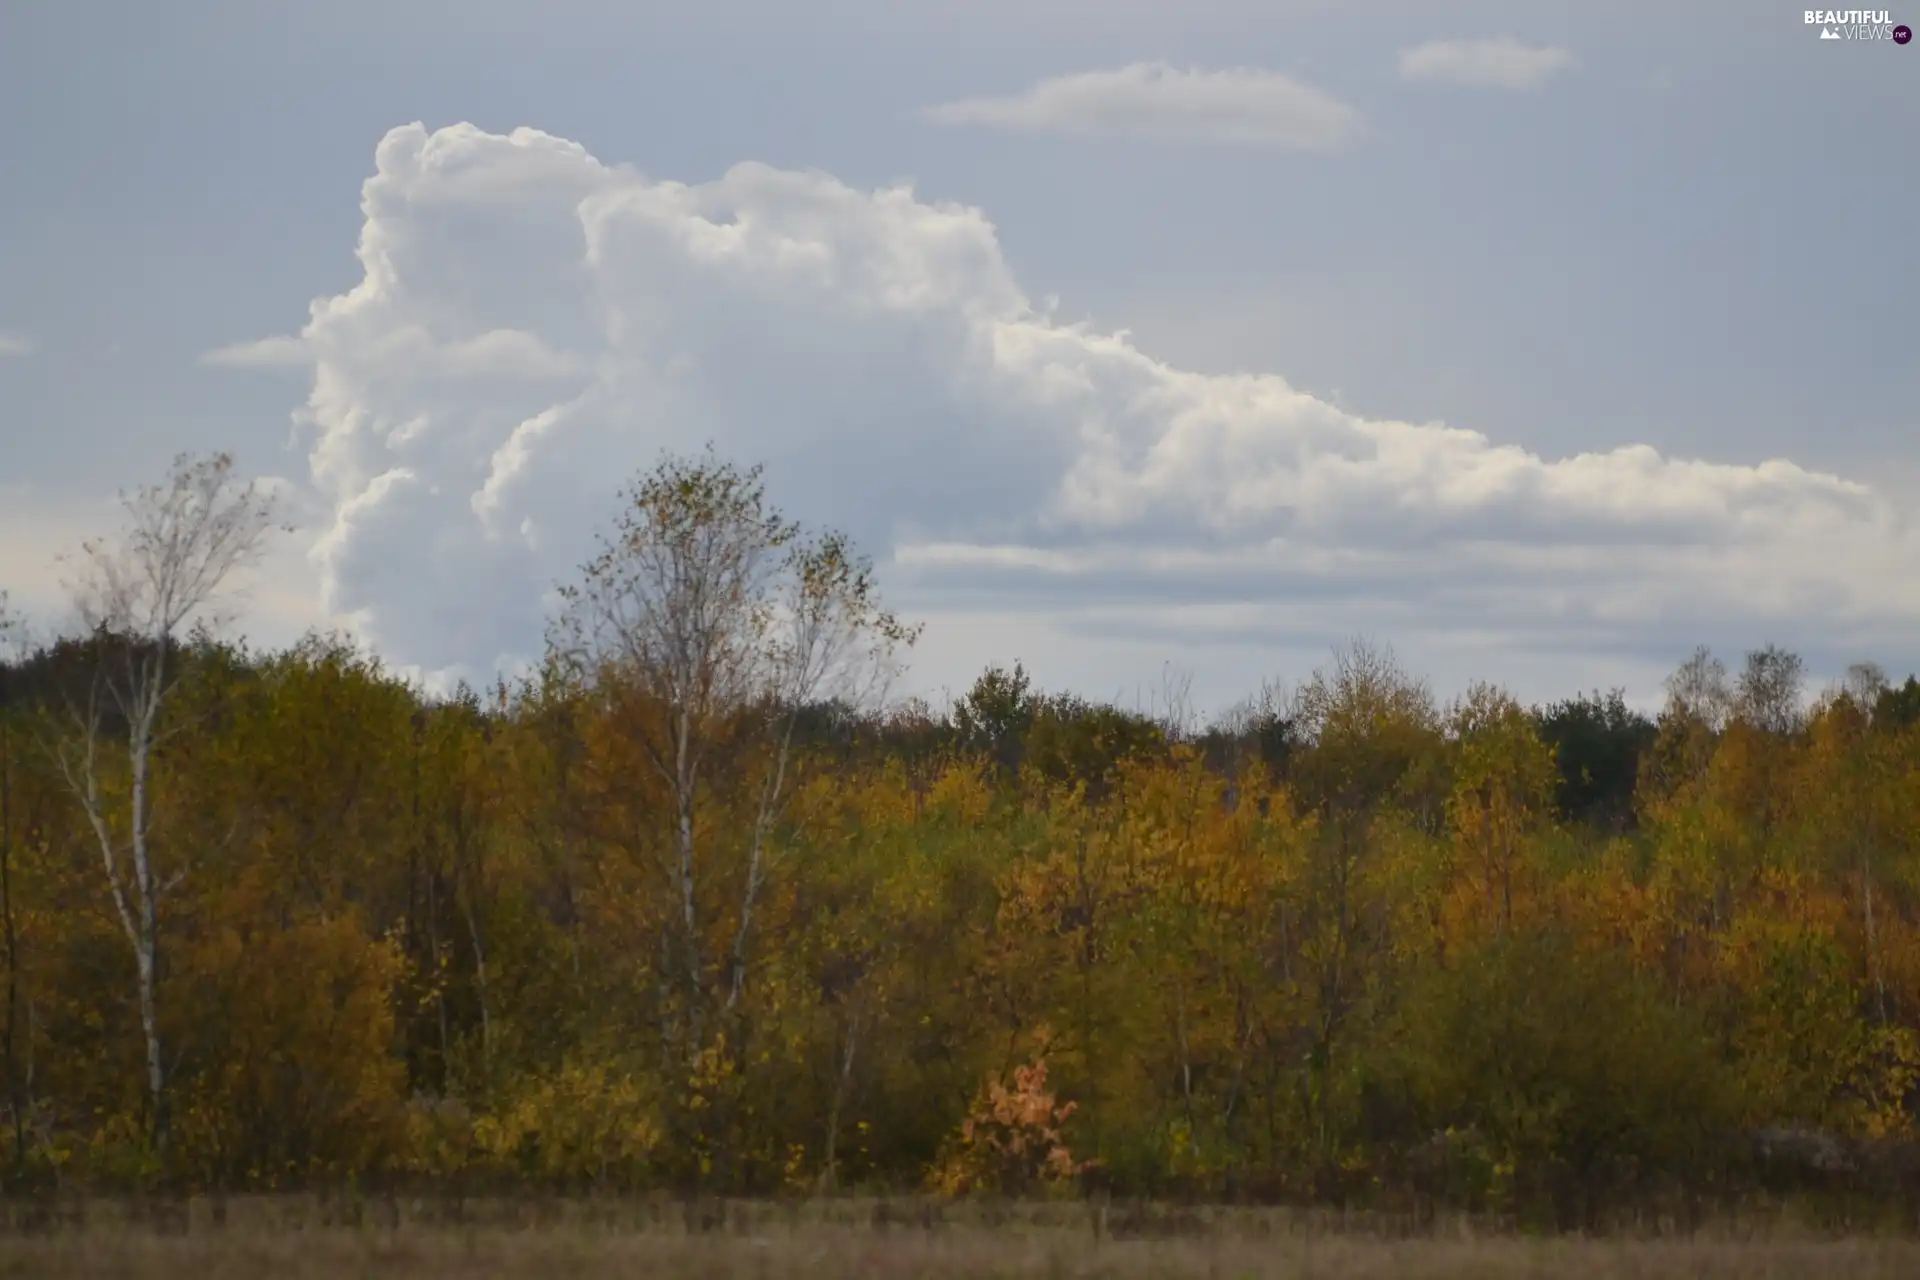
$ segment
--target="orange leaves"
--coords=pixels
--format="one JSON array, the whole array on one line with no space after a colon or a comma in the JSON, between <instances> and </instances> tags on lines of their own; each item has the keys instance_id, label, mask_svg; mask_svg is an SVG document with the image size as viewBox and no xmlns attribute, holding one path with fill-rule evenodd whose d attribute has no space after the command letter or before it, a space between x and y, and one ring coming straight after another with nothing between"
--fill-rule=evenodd
<instances>
[{"instance_id":1,"label":"orange leaves","mask_svg":"<svg viewBox=\"0 0 1920 1280\"><path fill-rule=\"evenodd\" d=\"M937 1190L953 1196L982 1191L1000 1194L1019 1194L1045 1185L1063 1183L1077 1176L1087 1166L1073 1157L1061 1129L1077 1109L1073 1102L1059 1103L1047 1086L1048 1067L1043 1056L1029 1064L1013 1068L1010 1085L994 1078L985 1084L930 1179Z\"/></svg>"}]
</instances>

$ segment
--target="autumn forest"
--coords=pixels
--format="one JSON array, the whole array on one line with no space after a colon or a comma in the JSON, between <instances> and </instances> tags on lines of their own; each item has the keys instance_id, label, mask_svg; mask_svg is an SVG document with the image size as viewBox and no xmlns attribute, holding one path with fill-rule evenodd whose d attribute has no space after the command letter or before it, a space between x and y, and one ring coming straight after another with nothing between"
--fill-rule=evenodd
<instances>
[{"instance_id":1,"label":"autumn forest","mask_svg":"<svg viewBox=\"0 0 1920 1280\"><path fill-rule=\"evenodd\" d=\"M1441 1204L1577 1223L1626 1201L1824 1188L1893 1201L1913 1196L1920 1146L1920 689L1864 663L1823 691L1783 649L1685 659L1652 718L1614 691L1528 707L1490 683L1443 701L1381 642L1342 644L1320 669L1201 724L1173 686L1132 710L1035 688L1019 665L992 668L948 708L886 696L918 633L888 609L858 547L785 520L753 471L708 455L666 460L614 500L599 552L565 591L539 664L521 678L430 694L338 636L261 652L218 618L220 593L275 530L271 504L222 458L180 460L168 480L128 496L126 531L84 551L68 633L10 630L0 678L0 1167L12 1187L260 1189L343 1186L1180 1197L1325 1204Z\"/></svg>"}]
</instances>

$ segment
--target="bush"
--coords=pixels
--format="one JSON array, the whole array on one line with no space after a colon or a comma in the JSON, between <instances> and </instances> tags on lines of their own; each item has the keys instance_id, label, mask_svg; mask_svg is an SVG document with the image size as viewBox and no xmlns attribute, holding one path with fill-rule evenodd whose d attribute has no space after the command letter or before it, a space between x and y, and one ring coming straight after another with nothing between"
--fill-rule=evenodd
<instances>
[{"instance_id":1,"label":"bush","mask_svg":"<svg viewBox=\"0 0 1920 1280\"><path fill-rule=\"evenodd\" d=\"M932 1184L944 1194L958 1195L976 1192L1017 1195L1048 1185L1066 1185L1085 1169L1073 1159L1060 1130L1077 1108L1074 1103L1058 1103L1046 1087L1047 1069L1044 1058L1013 1070L1011 1087L995 1079L985 1085L935 1171Z\"/></svg>"},{"instance_id":2,"label":"bush","mask_svg":"<svg viewBox=\"0 0 1920 1280\"><path fill-rule=\"evenodd\" d=\"M1577 1199L1589 1214L1609 1190L1631 1190L1650 1168L1676 1175L1699 1169L1732 1116L1731 1094L1704 1029L1617 956L1583 951L1561 935L1545 933L1491 941L1413 984L1400 1014L1402 1064L1415 1111L1460 1159L1448 1159L1440 1193L1472 1200L1479 1190L1498 1207L1522 1210L1548 1200L1563 1218Z\"/></svg>"}]
</instances>

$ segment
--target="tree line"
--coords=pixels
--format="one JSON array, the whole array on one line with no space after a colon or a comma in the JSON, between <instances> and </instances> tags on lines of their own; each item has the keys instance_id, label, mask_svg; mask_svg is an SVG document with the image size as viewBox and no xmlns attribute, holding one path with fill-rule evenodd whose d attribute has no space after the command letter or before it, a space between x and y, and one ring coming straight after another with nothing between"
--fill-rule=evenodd
<instances>
[{"instance_id":1,"label":"tree line","mask_svg":"<svg viewBox=\"0 0 1920 1280\"><path fill-rule=\"evenodd\" d=\"M84 549L75 633L15 644L0 666L0 1045L8 1186L260 1188L338 1183L782 1192L859 1188L1007 1194L1089 1191L1355 1202L1401 1197L1578 1219L1621 1197L1766 1185L1782 1166L1910 1186L1920 1079L1920 679L1897 685L1866 663L1811 701L1799 658L1765 646L1731 670L1703 649L1674 672L1663 711L1643 717L1615 690L1530 708L1491 683L1444 702L1382 647L1353 642L1291 691L1271 686L1207 725L1172 690L1152 712L1041 692L1020 666L992 668L948 708L878 698L918 634L883 606L870 565L843 536L800 529L770 505L758 473L707 455L667 459L625 491L597 555L563 594L540 666L525 678L431 697L343 637L316 635L276 652L221 638L213 606L272 530L272 507L220 458L181 458L167 481L128 497L125 535Z\"/></svg>"}]
</instances>

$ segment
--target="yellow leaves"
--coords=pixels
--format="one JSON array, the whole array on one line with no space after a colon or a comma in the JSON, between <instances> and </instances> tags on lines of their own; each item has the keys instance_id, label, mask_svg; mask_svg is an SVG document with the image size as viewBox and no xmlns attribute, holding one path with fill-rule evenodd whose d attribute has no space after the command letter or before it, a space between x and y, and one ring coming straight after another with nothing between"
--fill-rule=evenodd
<instances>
[{"instance_id":1,"label":"yellow leaves","mask_svg":"<svg viewBox=\"0 0 1920 1280\"><path fill-rule=\"evenodd\" d=\"M937 776L927 794L926 806L929 813L970 825L983 821L992 806L993 793L980 766L971 763L955 762L946 768Z\"/></svg>"},{"instance_id":2,"label":"yellow leaves","mask_svg":"<svg viewBox=\"0 0 1920 1280\"><path fill-rule=\"evenodd\" d=\"M712 717L695 800L692 910L680 893L674 790L646 749L672 712L661 690L552 681L519 697L432 707L350 655L319 649L223 674L182 709L218 725L169 756L161 851L194 872L169 901L167 1036L186 1051L174 1108L181 1177L270 1180L372 1170L559 1182L802 1190L823 1174L870 1187L923 1171L947 1191L1059 1189L1092 1156L1123 1186L1363 1188L1391 1175L1386 1153L1451 1125L1482 1190L1523 1190L1531 1156L1639 1134L1676 1138L1634 1153L1667 1160L1694 1129L1801 1120L1874 1136L1911 1134L1907 1100L1920 1080L1920 729L1895 730L1837 702L1797 736L1672 717L1648 767L1644 826L1613 839L1551 818L1560 769L1527 710L1485 685L1445 710L1379 654L1347 654L1260 743L1278 778L1233 744L1171 745L1144 719L1031 697L1016 678L987 682L964 716L891 727L809 719L775 820L756 824L770 749L753 724ZM139 1024L120 927L64 814L19 767L13 840L26 1046L47 1092L45 1159L70 1158L73 1178L143 1173ZM767 839L737 1000L730 975L756 831ZM802 574L803 595L853 584L855 562L832 544Z\"/></svg>"},{"instance_id":3,"label":"yellow leaves","mask_svg":"<svg viewBox=\"0 0 1920 1280\"><path fill-rule=\"evenodd\" d=\"M1909 919L1896 917L1878 921L1877 948L1867 957L1870 982L1875 976L1885 984L1890 1014L1911 1022L1920 1012L1920 932ZM1878 975L1873 973L1875 959L1878 963ZM1863 936L1863 949L1870 944Z\"/></svg>"},{"instance_id":4,"label":"yellow leaves","mask_svg":"<svg viewBox=\"0 0 1920 1280\"><path fill-rule=\"evenodd\" d=\"M1877 1140L1913 1140L1917 1122L1909 1104L1920 1085L1920 1033L1909 1027L1875 1027L1869 1035L1849 1083L1855 1096L1849 1128L1865 1137Z\"/></svg>"},{"instance_id":5,"label":"yellow leaves","mask_svg":"<svg viewBox=\"0 0 1920 1280\"><path fill-rule=\"evenodd\" d=\"M412 1173L444 1177L461 1173L470 1167L479 1148L474 1118L464 1103L457 1099L435 1099L422 1096L414 1099L407 1109L404 1149L400 1161L401 1167Z\"/></svg>"},{"instance_id":6,"label":"yellow leaves","mask_svg":"<svg viewBox=\"0 0 1920 1280\"><path fill-rule=\"evenodd\" d=\"M1542 741L1530 716L1511 696L1483 685L1475 687L1452 713L1458 747L1454 767L1454 789L1448 805L1458 839L1492 857L1506 854L1517 842L1545 821L1557 775L1553 750Z\"/></svg>"},{"instance_id":7,"label":"yellow leaves","mask_svg":"<svg viewBox=\"0 0 1920 1280\"><path fill-rule=\"evenodd\" d=\"M803 1193L814 1190L816 1179L808 1173L808 1152L805 1143L794 1143L789 1145L782 1167L782 1185L787 1191Z\"/></svg>"},{"instance_id":8,"label":"yellow leaves","mask_svg":"<svg viewBox=\"0 0 1920 1280\"><path fill-rule=\"evenodd\" d=\"M916 807L905 763L891 759L879 767L855 772L826 768L807 775L795 794L794 809L797 820L816 833L815 843L850 841L872 830L898 828L912 823Z\"/></svg>"},{"instance_id":9,"label":"yellow leaves","mask_svg":"<svg viewBox=\"0 0 1920 1280\"><path fill-rule=\"evenodd\" d=\"M1724 952L1725 977L1734 996L1734 1042L1756 1120L1781 1119L1857 1133L1882 1106L1861 1105L1882 1069L1874 1060L1874 1031L1860 1017L1862 993L1850 959L1829 926L1796 927L1787 917L1754 912L1731 931Z\"/></svg>"},{"instance_id":10,"label":"yellow leaves","mask_svg":"<svg viewBox=\"0 0 1920 1280\"><path fill-rule=\"evenodd\" d=\"M520 1174L559 1182L633 1186L643 1184L665 1139L652 1096L635 1072L612 1062L574 1058L564 1063L557 1071L524 1080L503 1107L473 1124L474 1148L479 1158Z\"/></svg>"},{"instance_id":11,"label":"yellow leaves","mask_svg":"<svg viewBox=\"0 0 1920 1280\"><path fill-rule=\"evenodd\" d=\"M253 1168L267 1177L364 1168L396 1153L404 1145L406 1122L399 1105L405 1069L389 1052L394 1037L393 996L403 960L387 941L367 938L356 920L345 918L302 920L282 929L223 929L201 946L184 946L177 951L179 989L195 991L201 1002L175 1016L201 1053L201 1071L180 1083L174 1141L181 1166L208 1180L234 1178Z\"/></svg>"},{"instance_id":12,"label":"yellow leaves","mask_svg":"<svg viewBox=\"0 0 1920 1280\"><path fill-rule=\"evenodd\" d=\"M688 1076L688 1093L696 1107L707 1105L709 1099L723 1090L738 1074L733 1055L729 1051L724 1033L698 1052Z\"/></svg>"}]
</instances>

